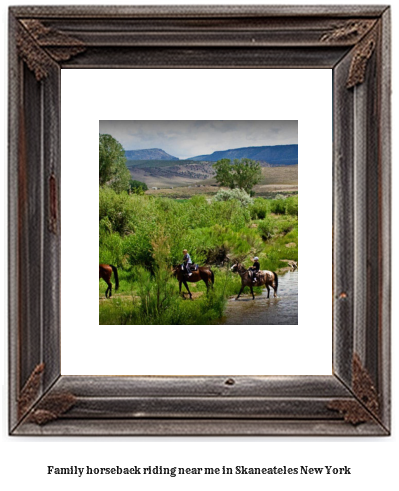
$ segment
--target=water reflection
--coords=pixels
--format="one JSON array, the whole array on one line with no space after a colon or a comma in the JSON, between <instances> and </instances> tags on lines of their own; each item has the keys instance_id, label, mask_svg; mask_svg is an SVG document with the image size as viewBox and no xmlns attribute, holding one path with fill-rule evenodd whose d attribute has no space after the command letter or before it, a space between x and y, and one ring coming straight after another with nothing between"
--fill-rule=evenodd
<instances>
[{"instance_id":1,"label":"water reflection","mask_svg":"<svg viewBox=\"0 0 399 491\"><path fill-rule=\"evenodd\" d=\"M267 289L263 290L261 295L256 295L254 301L248 287L245 290L246 294L237 300L234 298L229 299L225 315L221 323L235 325L298 325L298 271L293 272L288 272L283 275L279 275L278 298L273 298L273 289L271 289L270 298L267 300Z\"/></svg>"}]
</instances>

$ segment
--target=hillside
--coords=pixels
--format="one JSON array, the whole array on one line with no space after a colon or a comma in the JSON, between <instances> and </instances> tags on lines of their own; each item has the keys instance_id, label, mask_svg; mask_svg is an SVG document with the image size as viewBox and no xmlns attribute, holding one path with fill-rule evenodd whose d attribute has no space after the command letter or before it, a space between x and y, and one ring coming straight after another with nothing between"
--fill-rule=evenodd
<instances>
[{"instance_id":1,"label":"hillside","mask_svg":"<svg viewBox=\"0 0 399 491\"><path fill-rule=\"evenodd\" d=\"M244 158L248 158L262 162L263 165L268 164L273 166L290 165L298 165L298 144L294 145L280 145L270 146L246 147L221 151L216 151L209 155L203 155L192 157L188 160L206 161L215 162L221 159L226 158L230 160Z\"/></svg>"},{"instance_id":2,"label":"hillside","mask_svg":"<svg viewBox=\"0 0 399 491\"><path fill-rule=\"evenodd\" d=\"M167 154L164 150L156 148L151 149L131 150L125 150L125 155L128 160L179 160L178 158Z\"/></svg>"},{"instance_id":3,"label":"hillside","mask_svg":"<svg viewBox=\"0 0 399 491\"><path fill-rule=\"evenodd\" d=\"M284 167L284 172L278 172L277 184L297 185L297 177L298 145L277 145L275 146L248 147L215 152L211 155L199 156L183 161L169 155L161 149L152 149L132 151L126 151L126 155L129 156L126 164L133 179L147 183L148 188L174 188L179 186L202 185L213 185L217 183L214 178L215 172L212 165L221 158L228 158L232 161L237 158L249 158L259 161L263 170L267 170L267 176L273 176L277 168ZM289 167L295 168L293 173L288 171Z\"/></svg>"},{"instance_id":4,"label":"hillside","mask_svg":"<svg viewBox=\"0 0 399 491\"><path fill-rule=\"evenodd\" d=\"M176 160L164 160L151 159L147 160L127 160L126 165L129 168L133 168L150 169L157 168L172 167L177 165L181 165L185 166L193 164L198 165L201 163L198 161L190 160L186 160L177 162Z\"/></svg>"},{"instance_id":5,"label":"hillside","mask_svg":"<svg viewBox=\"0 0 399 491\"><path fill-rule=\"evenodd\" d=\"M167 187L186 186L204 180L212 178L215 173L212 167L212 163L191 161L192 162L180 161L164 161L157 164L153 161L148 163L148 165L144 165L136 161L132 163L128 162L127 165L131 175L132 179L144 182L150 187Z\"/></svg>"},{"instance_id":6,"label":"hillside","mask_svg":"<svg viewBox=\"0 0 399 491\"><path fill-rule=\"evenodd\" d=\"M210 178L198 180L192 179L187 175L182 175L175 178L169 178L165 176L156 178L151 176L147 182L149 189L146 194L176 198L186 198L198 194L214 195L219 190L215 178ZM253 188L257 196L272 197L276 194L292 195L298 192L298 165L291 165L289 166L266 167L262 168L262 178L259 184ZM142 180L136 175L135 179ZM152 189L154 187L158 188L156 190Z\"/></svg>"}]
</instances>

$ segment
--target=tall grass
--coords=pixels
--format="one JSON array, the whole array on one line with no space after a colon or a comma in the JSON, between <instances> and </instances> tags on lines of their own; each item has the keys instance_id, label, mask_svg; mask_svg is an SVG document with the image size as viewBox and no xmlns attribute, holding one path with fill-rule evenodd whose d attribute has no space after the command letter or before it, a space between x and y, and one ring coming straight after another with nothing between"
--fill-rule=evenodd
<instances>
[{"instance_id":1,"label":"tall grass","mask_svg":"<svg viewBox=\"0 0 399 491\"><path fill-rule=\"evenodd\" d=\"M130 293L126 292L123 297L115 296L109 300L100 302L100 324L112 324L116 325L135 324L144 325L155 324L159 325L182 324L211 324L222 316L228 296L235 294L239 291L240 281L238 276L232 274L227 268L223 270L215 270L216 279L214 287L207 291L204 282L195 285L189 284L191 292L197 295L193 301L188 300L188 294L184 298L178 293L179 288L177 280L169 274L161 279L152 277L148 271L139 266L136 273L137 280L132 283ZM185 291L184 285L181 291Z\"/></svg>"}]
</instances>

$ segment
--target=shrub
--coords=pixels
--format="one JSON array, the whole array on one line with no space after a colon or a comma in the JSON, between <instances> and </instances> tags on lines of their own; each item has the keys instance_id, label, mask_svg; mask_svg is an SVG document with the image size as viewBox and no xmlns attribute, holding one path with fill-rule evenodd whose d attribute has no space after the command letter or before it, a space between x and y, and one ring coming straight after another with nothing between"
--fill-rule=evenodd
<instances>
[{"instance_id":1,"label":"shrub","mask_svg":"<svg viewBox=\"0 0 399 491\"><path fill-rule=\"evenodd\" d=\"M239 201L242 206L246 207L253 204L253 200L250 196L245 190L236 188L227 190L223 189L220 189L213 199L215 201L226 201L234 199Z\"/></svg>"},{"instance_id":2,"label":"shrub","mask_svg":"<svg viewBox=\"0 0 399 491\"><path fill-rule=\"evenodd\" d=\"M270 201L270 210L272 213L279 214L285 214L286 212L286 204L284 199L275 199Z\"/></svg>"},{"instance_id":3,"label":"shrub","mask_svg":"<svg viewBox=\"0 0 399 491\"><path fill-rule=\"evenodd\" d=\"M261 237L265 240L269 240L274 234L274 223L272 219L268 217L260 222L259 221L258 227L259 233L260 231Z\"/></svg>"},{"instance_id":4,"label":"shrub","mask_svg":"<svg viewBox=\"0 0 399 491\"><path fill-rule=\"evenodd\" d=\"M132 193L142 195L140 194L144 194L144 192L148 190L148 186L143 182L131 179L130 178L129 185L129 191Z\"/></svg>"},{"instance_id":5,"label":"shrub","mask_svg":"<svg viewBox=\"0 0 399 491\"><path fill-rule=\"evenodd\" d=\"M99 252L99 263L112 264L118 267L122 266L124 257L123 248L123 240L119 234L115 233L108 233L100 235Z\"/></svg>"},{"instance_id":6,"label":"shrub","mask_svg":"<svg viewBox=\"0 0 399 491\"><path fill-rule=\"evenodd\" d=\"M286 199L286 213L291 215L298 216L298 196L293 196Z\"/></svg>"},{"instance_id":7,"label":"shrub","mask_svg":"<svg viewBox=\"0 0 399 491\"><path fill-rule=\"evenodd\" d=\"M111 225L114 232L117 232L122 235L128 232L133 211L129 195L125 192L118 194L112 189L108 187L101 187L99 190L99 220L107 219Z\"/></svg>"},{"instance_id":8,"label":"shrub","mask_svg":"<svg viewBox=\"0 0 399 491\"><path fill-rule=\"evenodd\" d=\"M268 200L267 200L263 198L256 198L253 204L249 209L252 221L253 220L259 219L263 219L266 217L268 209Z\"/></svg>"}]
</instances>

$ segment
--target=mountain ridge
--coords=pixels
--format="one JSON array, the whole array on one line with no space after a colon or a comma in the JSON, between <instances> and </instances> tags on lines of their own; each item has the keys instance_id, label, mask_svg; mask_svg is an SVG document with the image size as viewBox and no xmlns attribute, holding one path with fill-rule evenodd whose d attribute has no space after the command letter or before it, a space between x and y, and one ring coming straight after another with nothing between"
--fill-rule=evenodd
<instances>
[{"instance_id":1,"label":"mountain ridge","mask_svg":"<svg viewBox=\"0 0 399 491\"><path fill-rule=\"evenodd\" d=\"M288 145L260 146L244 147L233 149L229 149L221 151L216 151L211 154L195 156L186 160L202 161L215 162L224 158L232 159L248 158L259 161L266 162L271 165L298 165L298 144L290 144Z\"/></svg>"},{"instance_id":2,"label":"mountain ridge","mask_svg":"<svg viewBox=\"0 0 399 491\"><path fill-rule=\"evenodd\" d=\"M158 148L150 148L152 149L129 150L125 150L125 155L128 160L179 160L179 158L171 155L167 153L163 150Z\"/></svg>"},{"instance_id":3,"label":"mountain ridge","mask_svg":"<svg viewBox=\"0 0 399 491\"><path fill-rule=\"evenodd\" d=\"M178 162L183 165L195 162L214 162L226 158L231 160L245 158L249 158L260 162L262 166L298 165L298 144L289 144L287 145L278 145L260 146L242 147L224 150L219 150L207 155L199 155L185 159L180 159L169 154L160 148L156 148L135 150L126 150L125 155L128 161L138 163L147 161L161 161Z\"/></svg>"}]
</instances>

